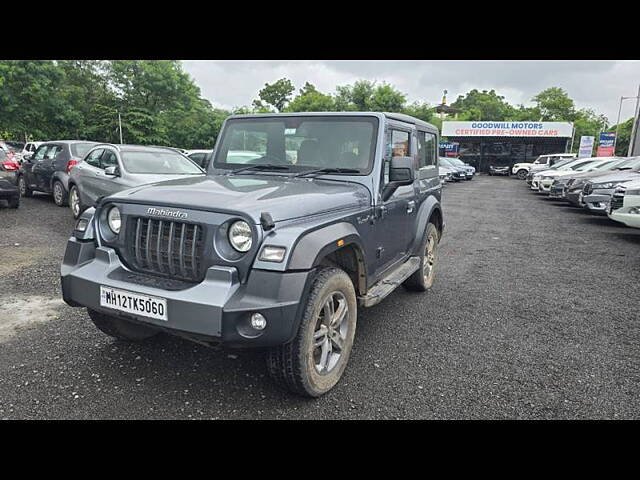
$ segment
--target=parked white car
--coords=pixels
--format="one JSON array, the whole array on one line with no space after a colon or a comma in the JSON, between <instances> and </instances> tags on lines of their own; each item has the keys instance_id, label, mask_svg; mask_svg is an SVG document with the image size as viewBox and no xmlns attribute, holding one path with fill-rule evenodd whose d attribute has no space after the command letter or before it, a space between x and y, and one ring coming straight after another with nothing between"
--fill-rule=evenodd
<instances>
[{"instance_id":1,"label":"parked white car","mask_svg":"<svg viewBox=\"0 0 640 480\"><path fill-rule=\"evenodd\" d=\"M559 161L570 158L575 158L577 154L569 153L561 153L557 154L540 155L533 163L517 163L512 166L512 174L517 176L520 179L525 179L527 174L532 168L536 168L546 166L550 167Z\"/></svg>"},{"instance_id":2,"label":"parked white car","mask_svg":"<svg viewBox=\"0 0 640 480\"><path fill-rule=\"evenodd\" d=\"M640 228L640 181L634 181L617 187L612 196L610 204L610 209L608 215L610 219L620 222L630 227L636 228Z\"/></svg>"},{"instance_id":3,"label":"parked white car","mask_svg":"<svg viewBox=\"0 0 640 480\"><path fill-rule=\"evenodd\" d=\"M552 185L555 180L561 177L577 173L582 173L597 170L605 165L614 161L619 161L620 159L616 157L595 157L590 159L592 162L581 165L574 169L565 169L561 168L553 171L547 171L541 178L539 182L539 192L549 193Z\"/></svg>"},{"instance_id":4,"label":"parked white car","mask_svg":"<svg viewBox=\"0 0 640 480\"><path fill-rule=\"evenodd\" d=\"M543 170L537 173L533 177L530 189L539 191L542 177L551 175L557 172L566 171L569 173L574 172L579 168L584 166L594 161L594 158L580 158L582 159L577 159L565 164L558 168L553 169ZM546 191L548 193L552 181Z\"/></svg>"}]
</instances>

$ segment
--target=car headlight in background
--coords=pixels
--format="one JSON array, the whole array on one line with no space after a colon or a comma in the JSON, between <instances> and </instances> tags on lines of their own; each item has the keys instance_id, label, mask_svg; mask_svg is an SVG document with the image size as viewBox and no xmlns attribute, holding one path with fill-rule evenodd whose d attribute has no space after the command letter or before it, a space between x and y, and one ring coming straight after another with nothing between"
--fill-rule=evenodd
<instances>
[{"instance_id":1,"label":"car headlight in background","mask_svg":"<svg viewBox=\"0 0 640 480\"><path fill-rule=\"evenodd\" d=\"M229 241L233 248L238 251L243 253L249 251L252 245L252 234L251 227L244 221L240 220L233 223L230 228L228 235Z\"/></svg>"},{"instance_id":2,"label":"car headlight in background","mask_svg":"<svg viewBox=\"0 0 640 480\"><path fill-rule=\"evenodd\" d=\"M109 227L114 234L119 234L121 227L121 218L119 209L117 207L113 207L108 211L107 218L107 222Z\"/></svg>"}]
</instances>

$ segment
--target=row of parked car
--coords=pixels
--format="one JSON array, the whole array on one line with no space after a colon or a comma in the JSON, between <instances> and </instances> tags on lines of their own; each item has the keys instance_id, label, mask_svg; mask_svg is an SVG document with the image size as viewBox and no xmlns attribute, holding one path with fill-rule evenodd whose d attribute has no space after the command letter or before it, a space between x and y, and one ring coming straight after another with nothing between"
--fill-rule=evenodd
<instances>
[{"instance_id":1,"label":"row of parked car","mask_svg":"<svg viewBox=\"0 0 640 480\"><path fill-rule=\"evenodd\" d=\"M465 180L471 180L474 176L476 172L476 169L457 158L449 157L439 157L439 176L442 184L450 182L457 182Z\"/></svg>"},{"instance_id":2,"label":"row of parked car","mask_svg":"<svg viewBox=\"0 0 640 480\"><path fill-rule=\"evenodd\" d=\"M640 228L640 157L602 157L578 158L573 154L558 154L541 157L532 164L515 164L511 172L518 177L525 180L530 189L554 199L567 202L575 206L584 208L594 214L603 215L631 227Z\"/></svg>"},{"instance_id":3,"label":"row of parked car","mask_svg":"<svg viewBox=\"0 0 640 480\"><path fill-rule=\"evenodd\" d=\"M98 198L138 185L176 178L186 175L201 175L208 166L211 150L183 150L170 147L103 144L93 141L61 141L33 142L25 144L22 150L8 148L7 142L1 142L0 147L4 153L0 162L0 200L7 200L11 208L18 208L21 197L30 197L35 192L51 194L56 205L70 207L74 217L78 218L83 211L96 203Z\"/></svg>"}]
</instances>

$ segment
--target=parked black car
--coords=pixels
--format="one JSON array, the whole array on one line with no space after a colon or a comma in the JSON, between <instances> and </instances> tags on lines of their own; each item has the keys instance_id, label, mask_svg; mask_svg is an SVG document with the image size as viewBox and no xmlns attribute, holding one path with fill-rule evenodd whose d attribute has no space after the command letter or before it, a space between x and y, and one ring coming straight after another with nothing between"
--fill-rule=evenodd
<instances>
[{"instance_id":1,"label":"parked black car","mask_svg":"<svg viewBox=\"0 0 640 480\"><path fill-rule=\"evenodd\" d=\"M56 205L63 206L67 205L69 173L71 168L80 161L96 142L84 141L69 141L65 140L46 142L40 145L34 154L25 156L22 164L17 174L17 182L21 196L28 197L35 191L52 194Z\"/></svg>"},{"instance_id":2,"label":"parked black car","mask_svg":"<svg viewBox=\"0 0 640 480\"><path fill-rule=\"evenodd\" d=\"M0 178L0 201L4 200L8 202L8 206L11 208L18 208L20 203L19 191L17 187L4 178Z\"/></svg>"}]
</instances>

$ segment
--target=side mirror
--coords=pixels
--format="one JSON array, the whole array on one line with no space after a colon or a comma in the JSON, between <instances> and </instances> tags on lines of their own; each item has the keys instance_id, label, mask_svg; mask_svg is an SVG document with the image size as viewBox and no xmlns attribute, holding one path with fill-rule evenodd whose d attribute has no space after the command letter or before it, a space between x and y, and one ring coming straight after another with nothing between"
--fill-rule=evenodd
<instances>
[{"instance_id":1,"label":"side mirror","mask_svg":"<svg viewBox=\"0 0 640 480\"><path fill-rule=\"evenodd\" d=\"M412 184L414 181L414 162L412 157L392 157L389 170L389 181L382 190L382 200L384 201L388 200L398 187Z\"/></svg>"},{"instance_id":2,"label":"side mirror","mask_svg":"<svg viewBox=\"0 0 640 480\"><path fill-rule=\"evenodd\" d=\"M24 161L31 161L34 155L34 153L32 152L28 152L24 154L22 158L23 158Z\"/></svg>"},{"instance_id":3,"label":"side mirror","mask_svg":"<svg viewBox=\"0 0 640 480\"><path fill-rule=\"evenodd\" d=\"M118 166L110 166L106 168L105 167L104 173L105 171L105 175L111 176L118 177L120 176L120 172Z\"/></svg>"}]
</instances>

